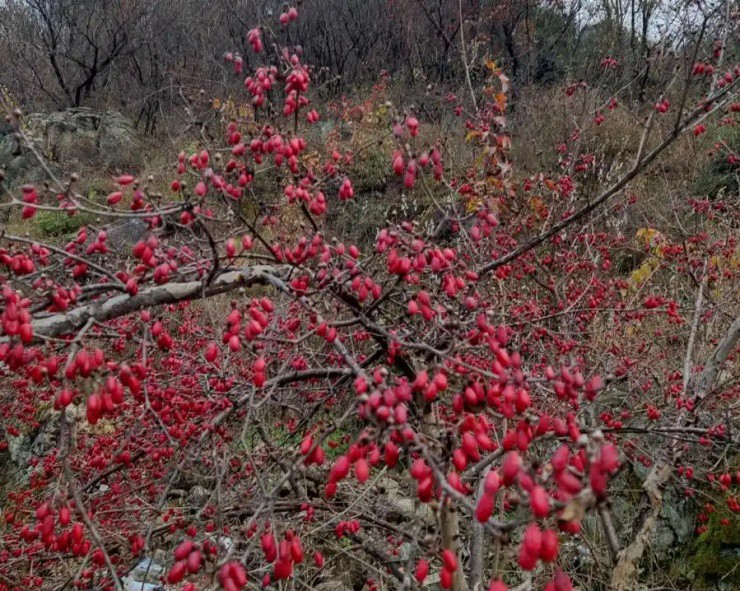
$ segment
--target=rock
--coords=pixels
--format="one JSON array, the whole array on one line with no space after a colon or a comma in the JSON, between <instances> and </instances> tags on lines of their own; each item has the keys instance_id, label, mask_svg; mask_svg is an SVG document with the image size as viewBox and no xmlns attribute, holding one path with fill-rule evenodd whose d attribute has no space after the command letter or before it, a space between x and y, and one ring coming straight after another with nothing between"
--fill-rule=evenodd
<instances>
[{"instance_id":1,"label":"rock","mask_svg":"<svg viewBox=\"0 0 740 591\"><path fill-rule=\"evenodd\" d=\"M127 576L122 579L125 591L164 591L164 587L159 582L160 578L164 575L166 568L151 558L144 558L133 568Z\"/></svg>"},{"instance_id":2,"label":"rock","mask_svg":"<svg viewBox=\"0 0 740 591\"><path fill-rule=\"evenodd\" d=\"M108 167L123 170L139 169L143 162L135 130L132 123L120 113L109 110L101 120L98 136L98 152L103 158Z\"/></svg>"},{"instance_id":3,"label":"rock","mask_svg":"<svg viewBox=\"0 0 740 591\"><path fill-rule=\"evenodd\" d=\"M227 553L229 553L233 547L233 542L232 538L226 536L222 536L218 538L218 543L221 548Z\"/></svg>"},{"instance_id":4,"label":"rock","mask_svg":"<svg viewBox=\"0 0 740 591\"><path fill-rule=\"evenodd\" d=\"M140 580L144 578L158 577L165 573L165 567L154 560L150 558L144 558L132 569L129 575Z\"/></svg>"},{"instance_id":5,"label":"rock","mask_svg":"<svg viewBox=\"0 0 740 591\"><path fill-rule=\"evenodd\" d=\"M160 584L135 581L129 577L124 577L122 581L125 591L164 591L165 588Z\"/></svg>"},{"instance_id":6,"label":"rock","mask_svg":"<svg viewBox=\"0 0 740 591\"><path fill-rule=\"evenodd\" d=\"M321 120L318 125L319 132L322 140L328 139L331 135L338 134L342 140L347 140L352 138L352 130L349 123L339 120Z\"/></svg>"},{"instance_id":7,"label":"rock","mask_svg":"<svg viewBox=\"0 0 740 591\"><path fill-rule=\"evenodd\" d=\"M15 133L15 129L7 125L0 130L0 169L4 174L4 178L0 192L0 197L5 191L9 191L24 183L41 181L47 178L47 173L32 153L23 147ZM52 173L56 174L60 171L57 166L52 163L47 163Z\"/></svg>"},{"instance_id":8,"label":"rock","mask_svg":"<svg viewBox=\"0 0 740 591\"><path fill-rule=\"evenodd\" d=\"M30 461L32 457L41 457L45 455L55 446L58 432L58 421L53 419L44 420L39 428L28 433L23 433L16 437L0 431L0 435L4 437L8 444L8 449L0 454L0 508L4 505L6 493L17 489L18 486L27 484L34 470Z\"/></svg>"},{"instance_id":9,"label":"rock","mask_svg":"<svg viewBox=\"0 0 740 591\"><path fill-rule=\"evenodd\" d=\"M657 560L664 561L683 549L684 545L691 539L694 525L694 515L691 502L676 487L667 487L663 494L663 502L660 515L651 544L651 551ZM625 494L611 496L610 507L619 538L624 546L634 537L635 521L647 508L647 499L640 493L633 496ZM621 481L614 486L625 486L641 492L641 485L649 473L649 468L635 462L629 470L625 470Z\"/></svg>"},{"instance_id":10,"label":"rock","mask_svg":"<svg viewBox=\"0 0 740 591\"><path fill-rule=\"evenodd\" d=\"M199 485L194 485L189 491L186 498L186 501L189 506L200 509L208 500L210 495L208 490L204 487Z\"/></svg>"},{"instance_id":11,"label":"rock","mask_svg":"<svg viewBox=\"0 0 740 591\"><path fill-rule=\"evenodd\" d=\"M129 218L114 223L108 228L107 235L107 244L115 251L119 251L132 246L141 239L147 237L150 231L148 224L139 218Z\"/></svg>"},{"instance_id":12,"label":"rock","mask_svg":"<svg viewBox=\"0 0 740 591\"><path fill-rule=\"evenodd\" d=\"M389 562L405 565L407 562L410 556L412 548L411 544L408 542L404 542L398 549L398 553L389 557Z\"/></svg>"},{"instance_id":13,"label":"rock","mask_svg":"<svg viewBox=\"0 0 740 591\"><path fill-rule=\"evenodd\" d=\"M417 502L414 496L403 490L402 487L395 479L389 477L382 479L379 483L385 493L382 499L382 506L378 508L383 518L387 520L395 523L407 521L415 518L420 519L423 524L428 525L435 523L437 517L431 507L427 504Z\"/></svg>"},{"instance_id":14,"label":"rock","mask_svg":"<svg viewBox=\"0 0 740 591\"><path fill-rule=\"evenodd\" d=\"M98 112L84 107L48 114L33 114L28 116L26 123L31 135L40 141L41 149L52 160L61 163L72 163L102 165L108 168L126 169L139 167L142 163L135 131L132 123L120 113L115 111Z\"/></svg>"},{"instance_id":15,"label":"rock","mask_svg":"<svg viewBox=\"0 0 740 591\"><path fill-rule=\"evenodd\" d=\"M0 128L0 168L7 169L14 158L20 154L20 147L17 138L15 138L13 134L14 130L10 125L4 124Z\"/></svg>"},{"instance_id":16,"label":"rock","mask_svg":"<svg viewBox=\"0 0 740 591\"><path fill-rule=\"evenodd\" d=\"M351 587L344 582L340 580L333 580L320 583L314 586L315 591L352 591L352 587Z\"/></svg>"},{"instance_id":17,"label":"rock","mask_svg":"<svg viewBox=\"0 0 740 591\"><path fill-rule=\"evenodd\" d=\"M40 428L29 433L14 437L6 434L6 438L8 443L8 452L10 457L10 461L24 471L30 474L29 461L33 456L41 457L54 447L57 435L58 421L54 420L46 420Z\"/></svg>"},{"instance_id":18,"label":"rock","mask_svg":"<svg viewBox=\"0 0 740 591\"><path fill-rule=\"evenodd\" d=\"M694 517L692 513L692 508L685 496L681 495L676 490L670 490L667 496L662 509L661 515L667 527L671 532L676 543L681 545L687 542L691 538L693 531Z\"/></svg>"},{"instance_id":19,"label":"rock","mask_svg":"<svg viewBox=\"0 0 740 591\"><path fill-rule=\"evenodd\" d=\"M91 167L104 171L108 170L135 171L143 165L140 147L133 124L118 111L97 111L87 108L76 108L53 113L38 113L29 115L24 121L24 129L55 175L77 171ZM48 175L36 158L19 140L13 127L6 124L0 130L0 167L6 174L6 186L11 189L26 182L45 180Z\"/></svg>"}]
</instances>

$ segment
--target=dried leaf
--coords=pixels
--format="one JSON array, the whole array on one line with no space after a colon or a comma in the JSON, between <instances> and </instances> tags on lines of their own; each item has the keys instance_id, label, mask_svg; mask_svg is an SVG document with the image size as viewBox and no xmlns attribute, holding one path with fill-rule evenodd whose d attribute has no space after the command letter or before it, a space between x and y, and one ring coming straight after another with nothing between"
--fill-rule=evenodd
<instances>
[{"instance_id":1,"label":"dried leaf","mask_svg":"<svg viewBox=\"0 0 740 591\"><path fill-rule=\"evenodd\" d=\"M560 515L560 520L571 521L581 521L584 517L593 500L592 495L582 493L570 500Z\"/></svg>"}]
</instances>

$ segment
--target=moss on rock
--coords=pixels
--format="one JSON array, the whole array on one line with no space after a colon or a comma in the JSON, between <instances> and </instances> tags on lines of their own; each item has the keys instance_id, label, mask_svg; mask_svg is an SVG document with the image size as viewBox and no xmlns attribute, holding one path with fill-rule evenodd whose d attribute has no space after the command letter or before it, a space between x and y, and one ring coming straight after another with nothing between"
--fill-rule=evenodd
<instances>
[{"instance_id":1,"label":"moss on rock","mask_svg":"<svg viewBox=\"0 0 740 591\"><path fill-rule=\"evenodd\" d=\"M740 516L734 514L724 505L719 505L716 510L710 515L707 524L707 529L695 542L696 551L692 560L692 565L697 575L698 582L709 583L720 580L731 585L740 585ZM723 520L728 520L729 524L722 524Z\"/></svg>"}]
</instances>

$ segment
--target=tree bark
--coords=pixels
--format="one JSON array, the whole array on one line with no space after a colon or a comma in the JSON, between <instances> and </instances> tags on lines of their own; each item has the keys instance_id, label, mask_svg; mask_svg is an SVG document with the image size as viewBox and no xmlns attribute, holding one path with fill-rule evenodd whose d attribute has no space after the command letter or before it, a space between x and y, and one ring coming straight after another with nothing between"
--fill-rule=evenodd
<instances>
[{"instance_id":1,"label":"tree bark","mask_svg":"<svg viewBox=\"0 0 740 591\"><path fill-rule=\"evenodd\" d=\"M38 342L44 338L53 338L73 333L92 319L97 322L104 322L136 312L140 310L166 304L209 297L229 292L238 288L270 284L270 278L282 277L284 269L268 266L255 266L237 271L229 271L218 276L209 284L199 281L169 283L142 290L136 295L120 295L88 304L65 313L61 313L37 319L32 322L34 342ZM9 341L8 337L2 337L0 343Z\"/></svg>"},{"instance_id":2,"label":"tree bark","mask_svg":"<svg viewBox=\"0 0 740 591\"><path fill-rule=\"evenodd\" d=\"M468 586L463 567L460 558L460 547L459 540L460 536L458 512L455 506L450 500L446 500L440 512L440 526L442 542L442 548L453 551L458 561L458 567L453 575L452 591L468 591Z\"/></svg>"}]
</instances>

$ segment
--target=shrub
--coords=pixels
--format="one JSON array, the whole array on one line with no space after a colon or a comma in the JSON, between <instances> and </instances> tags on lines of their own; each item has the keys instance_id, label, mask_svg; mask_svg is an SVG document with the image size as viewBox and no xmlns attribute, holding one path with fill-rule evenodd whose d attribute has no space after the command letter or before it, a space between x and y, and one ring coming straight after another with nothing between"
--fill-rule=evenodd
<instances>
[{"instance_id":1,"label":"shrub","mask_svg":"<svg viewBox=\"0 0 740 591\"><path fill-rule=\"evenodd\" d=\"M714 199L720 194L731 195L737 195L740 190L738 182L737 163L732 161L733 154L736 159L740 153L740 126L731 124L717 128L716 138L711 138L715 146L710 155L710 159L694 183L693 189L696 194Z\"/></svg>"},{"instance_id":2,"label":"shrub","mask_svg":"<svg viewBox=\"0 0 740 591\"><path fill-rule=\"evenodd\" d=\"M57 237L70 235L75 233L82 227L89 223L92 218L88 215L76 213L73 216L65 212L41 211L35 215L36 224L41 232L46 236Z\"/></svg>"},{"instance_id":3,"label":"shrub","mask_svg":"<svg viewBox=\"0 0 740 591\"><path fill-rule=\"evenodd\" d=\"M740 336L732 210L686 199L693 221L674 238L648 210L635 245L646 257L629 277L621 276L613 256L626 239L607 222L634 197L626 189L685 132L701 135L715 119L694 104L706 100L718 110L733 109L732 85L714 89L708 76L690 78L685 89L690 108L665 141L649 136L631 168L606 181L594 172L596 157L583 128L560 139L553 167L515 177L506 117L510 81L491 59L481 62L486 81L465 111L455 96L443 101L459 118L467 149L425 131L424 117L410 108L377 107L383 85L359 105L344 103L337 111L353 133L335 135L313 150L304 133L321 118L312 101L313 72L291 46L272 52L293 29L299 10L288 5L275 25L246 32L257 68L244 79L245 57L231 52L223 57L251 97L256 117L237 116L225 126L223 140L178 155L164 193L147 179L123 173L104 203L91 202L67 187L25 186L17 205L25 219L39 214L37 206L75 207L96 219L133 218L147 221L152 232L116 253L106 230L91 224L61 247L10 234L0 246L0 424L10 437L38 426L38 409L51 404L59 439L39 442L29 463L33 474L3 506L0 590L75 587L122 590L125 577L145 554L162 562L163 582L190 591L197 585L238 591L259 586L313 588L349 577L354 588L415 588L438 580L442 589L635 589L644 583L641 566L669 485L678 481L686 496L697 495L699 479L710 483L698 498L740 513L740 500L728 492L740 479L727 457L740 417L733 362ZM644 509L631 529L614 524L609 501L640 488ZM371 188L384 185L386 176L398 191L386 208L373 208ZM581 107L585 84L574 83L562 92L563 112ZM627 462L646 467L640 487L615 477ZM357 151L386 140L389 158L371 152L363 163ZM369 240L383 210L392 218ZM594 562L583 566L584 545Z\"/></svg>"}]
</instances>

